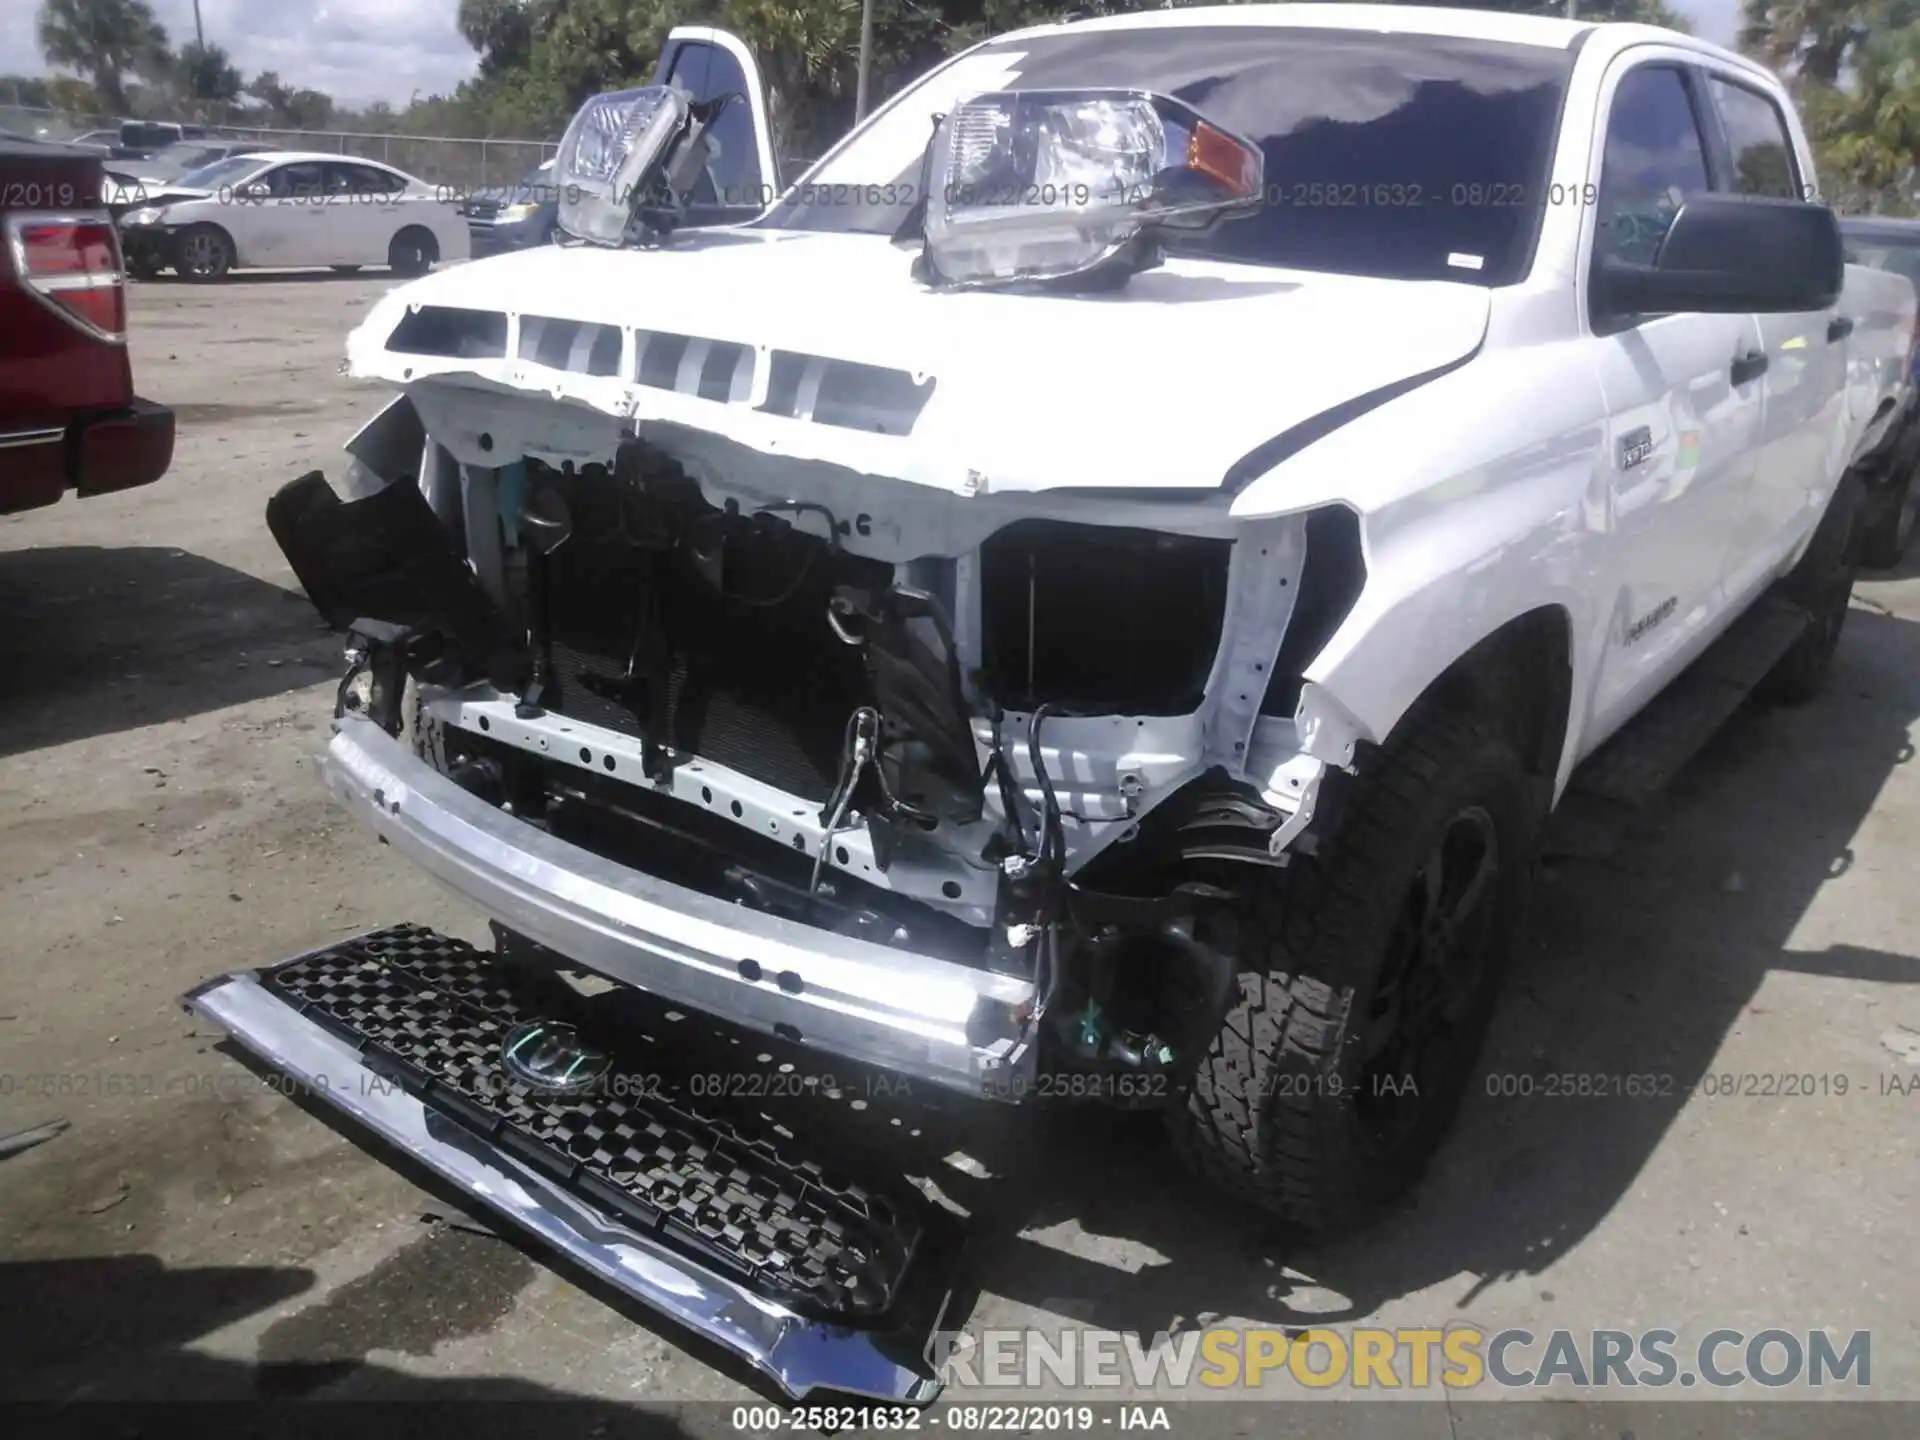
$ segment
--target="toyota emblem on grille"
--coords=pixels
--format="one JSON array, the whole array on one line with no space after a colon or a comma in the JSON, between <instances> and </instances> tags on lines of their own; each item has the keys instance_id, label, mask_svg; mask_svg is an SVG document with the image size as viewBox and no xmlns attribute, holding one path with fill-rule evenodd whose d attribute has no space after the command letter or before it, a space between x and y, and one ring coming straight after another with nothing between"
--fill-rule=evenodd
<instances>
[{"instance_id":1,"label":"toyota emblem on grille","mask_svg":"<svg viewBox=\"0 0 1920 1440\"><path fill-rule=\"evenodd\" d=\"M578 1095L594 1087L610 1070L611 1057L587 1044L571 1024L536 1019L519 1025L510 1031L501 1046L501 1062L514 1077L543 1094Z\"/></svg>"}]
</instances>

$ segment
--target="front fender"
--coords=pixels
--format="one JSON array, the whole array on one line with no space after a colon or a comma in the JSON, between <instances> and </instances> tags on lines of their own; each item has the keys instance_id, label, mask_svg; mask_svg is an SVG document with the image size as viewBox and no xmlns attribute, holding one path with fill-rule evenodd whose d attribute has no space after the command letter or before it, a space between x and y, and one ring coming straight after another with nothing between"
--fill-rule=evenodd
<instances>
[{"instance_id":1,"label":"front fender","mask_svg":"<svg viewBox=\"0 0 1920 1440\"><path fill-rule=\"evenodd\" d=\"M1305 671L1305 680L1338 702L1365 740L1382 741L1425 691L1458 660L1504 625L1541 607L1558 607L1569 616L1574 681L1566 753L1573 753L1604 626L1598 556L1609 522L1605 403L1589 359L1575 342L1526 346L1489 354L1344 426L1250 485L1234 504L1236 519L1304 504L1345 503L1359 511L1367 578L1353 609Z\"/></svg>"},{"instance_id":2,"label":"front fender","mask_svg":"<svg viewBox=\"0 0 1920 1440\"><path fill-rule=\"evenodd\" d=\"M1582 532L1576 506L1567 506L1562 489L1545 476L1517 495L1512 489L1456 504L1430 522L1373 539L1368 545L1369 579L1352 613L1305 672L1308 685L1337 701L1364 740L1383 742L1412 707L1456 662L1510 623L1543 609L1556 609L1567 617L1573 674L1567 754L1577 737L1572 733L1588 699L1586 684L1604 634L1604 612L1581 583ZM1531 513L1516 532L1507 529L1522 508Z\"/></svg>"}]
</instances>

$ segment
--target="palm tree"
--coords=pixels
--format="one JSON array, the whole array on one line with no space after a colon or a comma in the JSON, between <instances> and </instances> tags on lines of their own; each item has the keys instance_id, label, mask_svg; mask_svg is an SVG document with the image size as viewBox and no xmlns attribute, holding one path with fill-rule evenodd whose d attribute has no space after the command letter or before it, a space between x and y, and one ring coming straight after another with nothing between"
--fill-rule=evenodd
<instances>
[{"instance_id":1,"label":"palm tree","mask_svg":"<svg viewBox=\"0 0 1920 1440\"><path fill-rule=\"evenodd\" d=\"M456 23L462 34L480 55L481 74L490 75L526 66L531 51L537 19L542 19L531 0L459 0Z\"/></svg>"},{"instance_id":2,"label":"palm tree","mask_svg":"<svg viewBox=\"0 0 1920 1440\"><path fill-rule=\"evenodd\" d=\"M38 18L38 37L43 54L50 64L80 72L91 80L104 107L117 118L127 110L126 80L129 75L163 71L168 37L145 0L44 0Z\"/></svg>"},{"instance_id":3,"label":"palm tree","mask_svg":"<svg viewBox=\"0 0 1920 1440\"><path fill-rule=\"evenodd\" d=\"M176 78L187 99L207 118L217 120L225 118L225 111L239 98L243 88L241 73L231 63L227 51L219 46L190 41L181 48L176 68Z\"/></svg>"},{"instance_id":4,"label":"palm tree","mask_svg":"<svg viewBox=\"0 0 1920 1440\"><path fill-rule=\"evenodd\" d=\"M1809 87L1802 106L1826 184L1836 204L1847 208L1912 213L1916 156L1920 154L1920 26L1909 25L1861 42L1850 61L1850 83L1845 87Z\"/></svg>"},{"instance_id":5,"label":"palm tree","mask_svg":"<svg viewBox=\"0 0 1920 1440\"><path fill-rule=\"evenodd\" d=\"M1914 21L1918 9L1912 0L1745 0L1740 47L1778 70L1793 70L1795 79L1823 86L1837 85L1844 71L1856 61L1858 50L1872 37L1899 29Z\"/></svg>"}]
</instances>

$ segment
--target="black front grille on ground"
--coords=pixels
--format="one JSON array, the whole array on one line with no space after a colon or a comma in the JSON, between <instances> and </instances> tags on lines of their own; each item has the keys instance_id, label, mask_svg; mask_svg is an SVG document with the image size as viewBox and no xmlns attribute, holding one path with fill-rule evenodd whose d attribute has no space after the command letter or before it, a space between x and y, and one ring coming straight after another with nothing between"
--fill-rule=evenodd
<instances>
[{"instance_id":1,"label":"black front grille on ground","mask_svg":"<svg viewBox=\"0 0 1920 1440\"><path fill-rule=\"evenodd\" d=\"M261 983L301 1013L356 1046L367 1067L623 1220L765 1293L816 1317L861 1322L888 1312L927 1234L917 1196L880 1193L801 1157L764 1117L684 1095L661 1074L659 1054L633 1065L590 1002L548 977L419 926L404 925L372 933L261 972ZM501 1054L510 1032L530 1020L563 1021L613 1058L612 1069L585 1095L554 1096L532 1090L506 1069Z\"/></svg>"}]
</instances>

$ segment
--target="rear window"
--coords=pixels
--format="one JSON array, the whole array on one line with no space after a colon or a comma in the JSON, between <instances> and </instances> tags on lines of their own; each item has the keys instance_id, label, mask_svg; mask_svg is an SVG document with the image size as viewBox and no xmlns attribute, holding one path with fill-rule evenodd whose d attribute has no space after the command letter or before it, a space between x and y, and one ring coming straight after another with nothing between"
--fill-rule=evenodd
<instances>
[{"instance_id":1,"label":"rear window","mask_svg":"<svg viewBox=\"0 0 1920 1440\"><path fill-rule=\"evenodd\" d=\"M917 197L921 159L935 115L983 89L1100 86L1145 88L1184 100L1218 123L1260 143L1265 157L1267 197L1257 213L1180 244L1181 253L1267 265L1392 277L1508 284L1525 277L1543 205L1571 51L1445 37L1236 27L1165 28L1067 32L986 46L931 73L812 171L760 223L773 228L891 234L905 221Z\"/></svg>"},{"instance_id":2,"label":"rear window","mask_svg":"<svg viewBox=\"0 0 1920 1440\"><path fill-rule=\"evenodd\" d=\"M1797 199L1802 193L1784 117L1771 99L1747 87L1713 76L1709 84L1721 116L1734 163L1733 182L1738 193Z\"/></svg>"},{"instance_id":3,"label":"rear window","mask_svg":"<svg viewBox=\"0 0 1920 1440\"><path fill-rule=\"evenodd\" d=\"M1846 238L1845 248L1847 261L1902 275L1920 288L1920 233L1910 240L1896 240L1878 237L1867 239Z\"/></svg>"}]
</instances>

